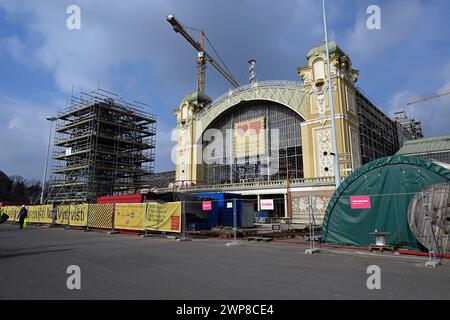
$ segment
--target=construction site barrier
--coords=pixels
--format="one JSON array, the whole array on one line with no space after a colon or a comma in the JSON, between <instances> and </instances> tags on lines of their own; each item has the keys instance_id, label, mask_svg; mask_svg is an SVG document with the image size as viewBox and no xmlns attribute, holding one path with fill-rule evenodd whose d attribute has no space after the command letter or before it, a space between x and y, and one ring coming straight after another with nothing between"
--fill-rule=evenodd
<instances>
[{"instance_id":1,"label":"construction site barrier","mask_svg":"<svg viewBox=\"0 0 450 320\"><path fill-rule=\"evenodd\" d=\"M29 206L27 207L28 213L28 218L30 223L43 223L47 224L52 222L52 212L53 206L51 205L37 205L33 206ZM18 211L17 209L17 214L20 209L20 206Z\"/></svg>"},{"instance_id":2,"label":"construction site barrier","mask_svg":"<svg viewBox=\"0 0 450 320\"><path fill-rule=\"evenodd\" d=\"M16 218L19 212L21 207L19 206L5 206L7 207L2 207L3 210L9 217L8 221L12 221L12 222L16 221Z\"/></svg>"},{"instance_id":3,"label":"construction site barrier","mask_svg":"<svg viewBox=\"0 0 450 320\"><path fill-rule=\"evenodd\" d=\"M181 233L181 202L174 202L172 203L161 204L157 203L147 203L145 209L145 229L147 230L167 232L174 232Z\"/></svg>"},{"instance_id":4,"label":"construction site barrier","mask_svg":"<svg viewBox=\"0 0 450 320\"><path fill-rule=\"evenodd\" d=\"M60 205L56 207L57 213L56 223L60 225L64 225L69 226L70 216L70 205Z\"/></svg>"},{"instance_id":5,"label":"construction site barrier","mask_svg":"<svg viewBox=\"0 0 450 320\"><path fill-rule=\"evenodd\" d=\"M78 205L72 205L70 206L69 215L69 226L71 226L86 227L88 219L87 218L89 205L87 204L80 204Z\"/></svg>"},{"instance_id":6,"label":"construction site barrier","mask_svg":"<svg viewBox=\"0 0 450 320\"><path fill-rule=\"evenodd\" d=\"M146 203L134 203L130 204L120 203L121 204L116 204L115 208L114 223L114 228L120 229L131 230L144 230L144 215L146 207Z\"/></svg>"},{"instance_id":7,"label":"construction site barrier","mask_svg":"<svg viewBox=\"0 0 450 320\"><path fill-rule=\"evenodd\" d=\"M318 195L296 195L291 198L291 209L292 217L287 216L287 204L283 198L263 199L218 199L205 195L201 201L191 201L164 203L87 204L52 206L54 205L27 206L29 223L52 223L52 212L56 209L56 223L62 226L113 231L151 232L164 232L181 234L184 239L187 234L205 237L242 237L257 238L271 237L272 239L295 238L309 241L312 250L317 242L320 247L329 246L363 248L375 251L411 250L428 254L431 259L447 256L450 248L448 234L449 226L445 209L450 203L449 191L432 192L359 195L355 196L346 194L338 196ZM18 221L19 206L7 206L1 208L9 217L9 221ZM329 199L334 203L334 211L326 210ZM270 208L261 202L264 200L274 200ZM404 204L404 210L399 210L399 204ZM379 239L382 234L383 242Z\"/></svg>"},{"instance_id":8,"label":"construction site barrier","mask_svg":"<svg viewBox=\"0 0 450 320\"><path fill-rule=\"evenodd\" d=\"M137 231L151 231L181 233L181 202L175 202L173 203L155 203L87 204L61 205L56 206L56 219L55 224L67 227L82 227L88 229L101 229L114 231L115 229ZM26 207L28 211L28 223L34 223L51 224L53 221L52 215L53 209L53 205L31 205ZM7 206L1 208L9 217L8 221L13 222L18 221L17 216L22 206Z\"/></svg>"},{"instance_id":9,"label":"construction site barrier","mask_svg":"<svg viewBox=\"0 0 450 320\"><path fill-rule=\"evenodd\" d=\"M106 229L113 229L113 221L115 205L113 204L88 204L88 221L87 228Z\"/></svg>"}]
</instances>

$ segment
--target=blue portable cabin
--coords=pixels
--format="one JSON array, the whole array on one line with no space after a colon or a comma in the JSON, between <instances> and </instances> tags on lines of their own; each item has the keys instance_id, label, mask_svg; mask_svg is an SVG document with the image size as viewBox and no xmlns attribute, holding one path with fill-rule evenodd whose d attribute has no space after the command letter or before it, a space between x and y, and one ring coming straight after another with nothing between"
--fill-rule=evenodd
<instances>
[{"instance_id":1,"label":"blue portable cabin","mask_svg":"<svg viewBox=\"0 0 450 320\"><path fill-rule=\"evenodd\" d=\"M214 227L218 226L218 207L217 202L212 201L211 211L202 211L204 217L192 216L189 218L187 228L190 230L209 230ZM201 202L198 207L200 211L202 208Z\"/></svg>"},{"instance_id":2,"label":"blue portable cabin","mask_svg":"<svg viewBox=\"0 0 450 320\"><path fill-rule=\"evenodd\" d=\"M232 203L234 198L236 201L237 227L247 227L248 225L244 216L244 206L241 194L227 193L205 193L196 195L204 199L208 199L212 200L213 208L215 203L217 207L217 226L233 226L233 208L228 208L226 203Z\"/></svg>"}]
</instances>

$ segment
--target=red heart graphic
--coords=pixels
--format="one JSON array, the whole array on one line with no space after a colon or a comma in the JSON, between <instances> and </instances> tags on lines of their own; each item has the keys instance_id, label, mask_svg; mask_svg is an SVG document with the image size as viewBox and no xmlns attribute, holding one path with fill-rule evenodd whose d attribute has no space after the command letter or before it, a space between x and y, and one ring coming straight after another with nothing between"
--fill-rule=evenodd
<instances>
[{"instance_id":1,"label":"red heart graphic","mask_svg":"<svg viewBox=\"0 0 450 320\"><path fill-rule=\"evenodd\" d=\"M242 136L245 135L245 134L248 129L248 125L246 124L244 125L242 125L237 128L238 134Z\"/></svg>"}]
</instances>

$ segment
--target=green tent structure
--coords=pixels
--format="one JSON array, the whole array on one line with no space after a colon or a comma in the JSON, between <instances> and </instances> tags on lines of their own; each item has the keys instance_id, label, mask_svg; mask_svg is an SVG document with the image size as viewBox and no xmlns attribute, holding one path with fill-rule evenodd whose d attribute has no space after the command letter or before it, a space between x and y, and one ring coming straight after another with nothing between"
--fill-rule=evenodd
<instances>
[{"instance_id":1,"label":"green tent structure","mask_svg":"<svg viewBox=\"0 0 450 320\"><path fill-rule=\"evenodd\" d=\"M387 245L412 249L424 249L419 240L420 236L411 231L411 208L416 209L416 216L422 216L421 207L416 205L422 194L423 190L428 190L433 186L442 185L448 189L450 182L450 171L428 160L423 160L415 157L393 156L376 160L366 164L345 179L335 192L329 203L324 216L321 239L323 243L365 247L375 243L375 236L369 233L376 231L388 233L385 237ZM448 198L448 193L440 206L445 207L443 213L447 215L443 222L448 233Z\"/></svg>"}]
</instances>

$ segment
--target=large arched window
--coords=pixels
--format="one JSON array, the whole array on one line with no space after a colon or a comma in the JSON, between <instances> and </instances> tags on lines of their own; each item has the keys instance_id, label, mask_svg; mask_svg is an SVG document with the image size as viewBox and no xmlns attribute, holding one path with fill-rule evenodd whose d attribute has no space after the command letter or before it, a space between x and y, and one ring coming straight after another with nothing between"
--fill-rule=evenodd
<instances>
[{"instance_id":1,"label":"large arched window","mask_svg":"<svg viewBox=\"0 0 450 320\"><path fill-rule=\"evenodd\" d=\"M204 166L204 181L208 184L238 183L243 182L277 180L286 180L286 170L290 170L289 178L303 178L303 169L301 139L301 129L300 125L303 120L297 113L285 106L274 102L263 100L253 100L246 102L242 102L222 114L214 120L204 132L203 136Z\"/></svg>"}]
</instances>

